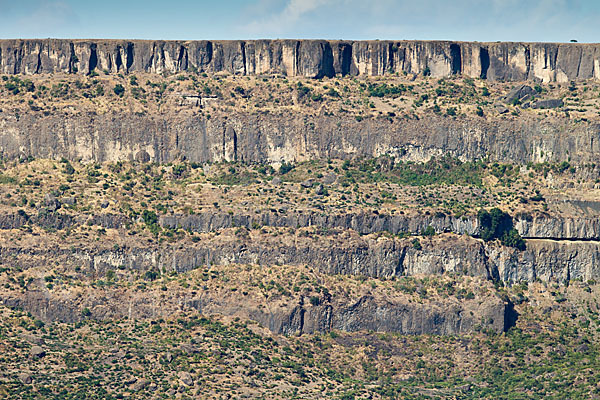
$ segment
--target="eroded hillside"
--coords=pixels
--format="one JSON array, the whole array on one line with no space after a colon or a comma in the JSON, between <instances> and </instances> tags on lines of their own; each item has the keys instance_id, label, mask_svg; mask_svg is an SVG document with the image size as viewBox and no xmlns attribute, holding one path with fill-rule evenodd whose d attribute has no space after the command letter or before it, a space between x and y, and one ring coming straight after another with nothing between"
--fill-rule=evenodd
<instances>
[{"instance_id":1,"label":"eroded hillside","mask_svg":"<svg viewBox=\"0 0 600 400\"><path fill-rule=\"evenodd\" d=\"M504 163L553 162L598 163L598 117L599 85L594 81L520 85L457 77L436 78L413 74L379 77L352 77L311 80L280 76L259 77L186 73L164 77L144 74L114 75L95 72L85 77L66 75L3 76L0 110L0 149L6 158L27 157L96 161L148 160L159 163L185 159L191 162L237 161L267 163L294 162L328 158L349 159L360 157L372 158L387 154L403 160L426 161L433 156L449 155L465 161L486 158Z\"/></svg>"},{"instance_id":2,"label":"eroded hillside","mask_svg":"<svg viewBox=\"0 0 600 400\"><path fill-rule=\"evenodd\" d=\"M74 42L61 51L62 41L1 42L0 129L0 349L0 394L10 398L366 398L577 398L598 396L596 372L600 262L600 85L594 79L595 46L515 44L402 43L317 42L263 42L191 43L111 42L112 50L91 42ZM269 61L259 52L261 46L278 47L282 56ZM398 56L413 47L423 47L414 63ZM549 68L540 68L541 53L550 58ZM242 48L242 62L231 48ZM179 57L169 53L179 45Z\"/></svg>"}]
</instances>

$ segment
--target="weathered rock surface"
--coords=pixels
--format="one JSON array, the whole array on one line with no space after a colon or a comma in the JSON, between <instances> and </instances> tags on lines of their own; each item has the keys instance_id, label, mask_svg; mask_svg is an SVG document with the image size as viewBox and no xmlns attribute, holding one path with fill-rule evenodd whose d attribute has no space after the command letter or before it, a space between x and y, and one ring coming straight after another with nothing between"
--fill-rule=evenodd
<instances>
[{"instance_id":1,"label":"weathered rock surface","mask_svg":"<svg viewBox=\"0 0 600 400\"><path fill-rule=\"evenodd\" d=\"M270 212L242 214L233 214L216 211L210 211L189 215L179 214L159 216L158 224L165 228L181 228L188 231L204 233L234 227L244 227L250 229L257 226L288 228L301 228L312 227L325 229L350 229L361 234L369 234L383 232L418 235L430 226L438 233L454 233L460 235L479 236L479 224L476 216L465 216L457 217L441 213L437 214L394 215L369 213L365 212L337 214L322 212ZM534 214L517 214L514 219L514 225L521 236L530 239L536 239L600 241L600 221L594 211L593 215L583 216L562 216L542 213ZM22 213L8 214L0 214L0 229L18 229L28 226L38 226L48 229L64 229L82 224L99 226L108 229L121 229L134 222L124 214L98 214L91 216L73 216L57 212L53 213L45 211L31 216ZM592 208L598 205L593 202L583 202Z\"/></svg>"},{"instance_id":2,"label":"weathered rock surface","mask_svg":"<svg viewBox=\"0 0 600 400\"><path fill-rule=\"evenodd\" d=\"M46 353L44 349L39 346L33 346L31 349L30 353L33 358L41 358L45 357Z\"/></svg>"},{"instance_id":3,"label":"weathered rock surface","mask_svg":"<svg viewBox=\"0 0 600 400\"><path fill-rule=\"evenodd\" d=\"M465 160L488 158L494 161L522 164L547 161L556 162L569 160L573 163L600 162L600 125L592 122L571 123L567 120L503 119L492 121L465 117L455 119L432 115L416 120L398 120L391 124L386 118L366 119L360 122L343 116L297 116L286 114L243 114L213 115L210 121L201 116L155 115L138 115L129 113L89 114L53 114L29 113L18 118L12 114L0 113L0 154L7 159L28 156L39 158L81 160L85 162L132 160L142 151L146 152L152 162L164 163L184 158L191 162L225 161L264 162L301 161L313 159L372 157L389 154L398 160L415 161L428 161L432 156L449 155ZM227 135L228 128L234 128L236 135Z\"/></svg>"},{"instance_id":4,"label":"weathered rock surface","mask_svg":"<svg viewBox=\"0 0 600 400\"><path fill-rule=\"evenodd\" d=\"M28 290L24 293L13 296L9 294L0 295L1 304L26 310L44 321L76 322L86 318L81 312L82 307L89 307L94 317L101 320L119 318L149 319L168 316L180 311L196 310L206 315L217 314L247 318L257 321L274 332L288 335L329 331L333 329L348 331L371 330L383 332L396 332L406 334L459 334L472 332L477 327L500 332L504 331L510 323L511 306L495 294L488 294L469 299L446 298L442 299L426 299L420 302L411 301L408 297L389 296L384 293L377 291L355 297L322 295L314 304L302 295L296 295L283 301L249 296L241 299L241 294L227 294L204 291L200 293L183 291L171 292L168 296L161 298L154 292L125 289L115 290L94 289L88 288L85 292L76 294L72 292L55 293L42 290Z\"/></svg>"},{"instance_id":5,"label":"weathered rock surface","mask_svg":"<svg viewBox=\"0 0 600 400\"><path fill-rule=\"evenodd\" d=\"M562 99L548 99L546 100L540 100L535 102L531 104L531 108L538 109L547 109L563 107L564 103Z\"/></svg>"},{"instance_id":6,"label":"weathered rock surface","mask_svg":"<svg viewBox=\"0 0 600 400\"><path fill-rule=\"evenodd\" d=\"M81 268L82 277L99 279L104 277L108 270L118 271L123 269L144 272L151 270L182 273L210 265L248 264L267 265L281 264L296 265L310 265L322 274L334 274L357 275L385 278L426 274L442 274L453 273L503 281L508 284L524 281L532 282L536 280L561 282L578 278L585 280L600 278L600 242L582 241L527 240L527 249L522 251L492 243L487 244L477 239L452 235L441 235L432 239L421 239L421 249L415 249L410 238L402 239L379 237L362 237L350 231L328 236L311 237L289 236L270 239L264 237L257 239L220 235L212 239L206 239L193 245L174 248L147 247L107 248L48 247L41 248L0 247L0 264L15 266L25 270L42 265L51 265L57 262L62 265Z\"/></svg>"},{"instance_id":7,"label":"weathered rock surface","mask_svg":"<svg viewBox=\"0 0 600 400\"><path fill-rule=\"evenodd\" d=\"M78 40L55 39L36 40L0 40L0 72L6 74L74 73L87 74L96 69L117 73L146 72L157 73L174 73L191 69L212 73L223 72L248 75L281 74L292 76L318 77L340 75L381 75L405 72L419 74L428 69L432 76L445 76L457 74L500 81L520 81L531 80L547 82L591 79L600 79L600 44L557 43L490 43L431 41L354 41L286 40L206 41Z\"/></svg>"},{"instance_id":8,"label":"weathered rock surface","mask_svg":"<svg viewBox=\"0 0 600 400\"><path fill-rule=\"evenodd\" d=\"M508 104L512 104L518 101L523 102L531 99L537 94L535 90L529 86L522 84L523 85L518 85L509 92L504 98L504 102Z\"/></svg>"}]
</instances>

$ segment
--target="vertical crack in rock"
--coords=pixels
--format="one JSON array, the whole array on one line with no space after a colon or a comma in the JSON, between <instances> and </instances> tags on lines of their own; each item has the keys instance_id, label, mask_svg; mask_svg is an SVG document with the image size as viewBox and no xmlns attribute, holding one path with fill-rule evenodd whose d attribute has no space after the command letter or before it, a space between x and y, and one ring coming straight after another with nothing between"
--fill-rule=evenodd
<instances>
[{"instance_id":1,"label":"vertical crack in rock","mask_svg":"<svg viewBox=\"0 0 600 400\"><path fill-rule=\"evenodd\" d=\"M461 74L462 70L462 64L461 49L459 45L453 42L450 46L451 66L451 73L455 75L460 74Z\"/></svg>"},{"instance_id":2,"label":"vertical crack in rock","mask_svg":"<svg viewBox=\"0 0 600 400\"><path fill-rule=\"evenodd\" d=\"M75 52L74 45L72 42L68 45L70 46L70 52L68 70L69 74L78 72L76 65L75 64L79 61Z\"/></svg>"},{"instance_id":3,"label":"vertical crack in rock","mask_svg":"<svg viewBox=\"0 0 600 400\"><path fill-rule=\"evenodd\" d=\"M293 71L293 75L299 75L300 73L300 64L301 62L300 57L300 53L301 41L297 41L296 44L294 58L295 56L295 70Z\"/></svg>"},{"instance_id":4,"label":"vertical crack in rock","mask_svg":"<svg viewBox=\"0 0 600 400\"><path fill-rule=\"evenodd\" d=\"M246 49L246 45L244 41L240 42L240 46L242 58L243 71L243 75L247 75L247 70Z\"/></svg>"},{"instance_id":5,"label":"vertical crack in rock","mask_svg":"<svg viewBox=\"0 0 600 400\"><path fill-rule=\"evenodd\" d=\"M388 44L388 62L389 66L388 68L390 73L393 73L394 71L394 52L395 54L394 47L395 45L391 42L389 43ZM396 49L397 51L397 46Z\"/></svg>"},{"instance_id":6,"label":"vertical crack in rock","mask_svg":"<svg viewBox=\"0 0 600 400\"><path fill-rule=\"evenodd\" d=\"M330 42L325 42L321 44L323 56L322 63L321 67L323 71L318 73L330 78L335 76L334 63L333 51Z\"/></svg>"},{"instance_id":7,"label":"vertical crack in rock","mask_svg":"<svg viewBox=\"0 0 600 400\"><path fill-rule=\"evenodd\" d=\"M126 52L126 72L128 73L133 65L134 59L134 45L131 41L127 43Z\"/></svg>"},{"instance_id":8,"label":"vertical crack in rock","mask_svg":"<svg viewBox=\"0 0 600 400\"><path fill-rule=\"evenodd\" d=\"M341 72L342 76L346 76L346 75L350 74L351 67L352 61L352 46L347 44L343 44L342 46L341 44Z\"/></svg>"},{"instance_id":9,"label":"vertical crack in rock","mask_svg":"<svg viewBox=\"0 0 600 400\"><path fill-rule=\"evenodd\" d=\"M14 49L13 53L14 59L14 65L13 70L15 75L19 73L20 71L20 65L18 53L18 49Z\"/></svg>"},{"instance_id":10,"label":"vertical crack in rock","mask_svg":"<svg viewBox=\"0 0 600 400\"><path fill-rule=\"evenodd\" d=\"M207 66L211 64L213 59L213 43L210 41L209 40L206 44L206 49L207 59L207 63L206 61Z\"/></svg>"},{"instance_id":11,"label":"vertical crack in rock","mask_svg":"<svg viewBox=\"0 0 600 400\"><path fill-rule=\"evenodd\" d=\"M145 67L147 71L154 71L155 69L154 62L155 64L156 45L156 44L154 41L152 45L152 49L147 65Z\"/></svg>"},{"instance_id":12,"label":"vertical crack in rock","mask_svg":"<svg viewBox=\"0 0 600 400\"><path fill-rule=\"evenodd\" d=\"M583 52L581 48L579 48L579 55L577 65L577 69L576 73L575 78L579 78L580 76L580 71L582 62ZM593 62L592 63L593 65Z\"/></svg>"},{"instance_id":13,"label":"vertical crack in rock","mask_svg":"<svg viewBox=\"0 0 600 400\"><path fill-rule=\"evenodd\" d=\"M504 321L504 332L507 332L510 328L515 326L518 319L519 315L515 309L513 304L510 300L505 304Z\"/></svg>"},{"instance_id":14,"label":"vertical crack in rock","mask_svg":"<svg viewBox=\"0 0 600 400\"><path fill-rule=\"evenodd\" d=\"M394 272L394 276L399 277L404 275L404 262L406 255L407 248L405 246L401 251L399 255L398 260L395 271Z\"/></svg>"},{"instance_id":15,"label":"vertical crack in rock","mask_svg":"<svg viewBox=\"0 0 600 400\"><path fill-rule=\"evenodd\" d=\"M233 140L233 150L234 160L237 161L238 161L237 147L237 135L236 131L232 128Z\"/></svg>"},{"instance_id":16,"label":"vertical crack in rock","mask_svg":"<svg viewBox=\"0 0 600 400\"><path fill-rule=\"evenodd\" d=\"M558 64L558 54L559 50L557 46L553 47L551 51L552 51L551 55L550 64L550 69L554 71L556 71L556 68Z\"/></svg>"},{"instance_id":17,"label":"vertical crack in rock","mask_svg":"<svg viewBox=\"0 0 600 400\"><path fill-rule=\"evenodd\" d=\"M531 56L531 47L532 46L528 45L525 48L525 58L526 70L524 75L525 79L528 79L530 72L533 68L532 69Z\"/></svg>"},{"instance_id":18,"label":"vertical crack in rock","mask_svg":"<svg viewBox=\"0 0 600 400\"><path fill-rule=\"evenodd\" d=\"M97 54L97 46L94 42L90 47L90 52L89 65L87 73L90 74L94 71L97 66L98 61Z\"/></svg>"},{"instance_id":19,"label":"vertical crack in rock","mask_svg":"<svg viewBox=\"0 0 600 400\"><path fill-rule=\"evenodd\" d=\"M121 51L122 49L120 45L118 45L116 51L116 58L115 62L116 70L117 74L121 69L123 65L123 63L121 55Z\"/></svg>"},{"instance_id":20,"label":"vertical crack in rock","mask_svg":"<svg viewBox=\"0 0 600 400\"><path fill-rule=\"evenodd\" d=\"M42 65L41 56L43 49L43 45L40 45L37 55L37 62L36 69L35 73L38 74L40 73L42 69Z\"/></svg>"},{"instance_id":21,"label":"vertical crack in rock","mask_svg":"<svg viewBox=\"0 0 600 400\"><path fill-rule=\"evenodd\" d=\"M488 70L490 66L490 59L489 52L487 48L481 47L480 50L480 60L481 70L480 77L483 79L487 79L488 71Z\"/></svg>"},{"instance_id":22,"label":"vertical crack in rock","mask_svg":"<svg viewBox=\"0 0 600 400\"><path fill-rule=\"evenodd\" d=\"M225 161L226 159L226 151L227 133L227 129L224 125L223 129L222 140L222 160Z\"/></svg>"},{"instance_id":23,"label":"vertical crack in rock","mask_svg":"<svg viewBox=\"0 0 600 400\"><path fill-rule=\"evenodd\" d=\"M164 72L164 69L166 65L165 60L165 54L164 47L164 43L161 43L161 44L158 49L159 52L157 58L157 64L160 63L160 67L158 64L156 68L160 68L161 72Z\"/></svg>"},{"instance_id":24,"label":"vertical crack in rock","mask_svg":"<svg viewBox=\"0 0 600 400\"><path fill-rule=\"evenodd\" d=\"M188 55L187 50L185 46L181 45L180 48L178 58L177 67L178 71L184 71L188 69Z\"/></svg>"}]
</instances>

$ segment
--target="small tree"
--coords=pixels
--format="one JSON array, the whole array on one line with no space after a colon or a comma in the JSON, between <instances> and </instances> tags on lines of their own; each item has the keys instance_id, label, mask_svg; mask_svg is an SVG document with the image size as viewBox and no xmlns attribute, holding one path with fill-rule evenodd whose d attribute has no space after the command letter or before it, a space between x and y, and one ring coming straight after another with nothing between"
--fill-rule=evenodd
<instances>
[{"instance_id":1,"label":"small tree","mask_svg":"<svg viewBox=\"0 0 600 400\"><path fill-rule=\"evenodd\" d=\"M436 233L435 229L430 225L428 227L423 230L422 235L423 236L431 237L435 235Z\"/></svg>"},{"instance_id":2,"label":"small tree","mask_svg":"<svg viewBox=\"0 0 600 400\"><path fill-rule=\"evenodd\" d=\"M114 93L118 96L122 98L125 92L125 89L123 85L119 84L117 84L113 89Z\"/></svg>"},{"instance_id":3,"label":"small tree","mask_svg":"<svg viewBox=\"0 0 600 400\"><path fill-rule=\"evenodd\" d=\"M418 238L415 238L412 242L413 248L415 248L417 250L422 250L422 246Z\"/></svg>"},{"instance_id":4,"label":"small tree","mask_svg":"<svg viewBox=\"0 0 600 400\"><path fill-rule=\"evenodd\" d=\"M483 209L478 212L478 218L480 230L479 234L482 239L487 242L498 238L503 245L516 248L520 250L525 250L526 246L525 242L518 232L513 226L513 221L510 215L497 208L493 208L489 212Z\"/></svg>"}]
</instances>

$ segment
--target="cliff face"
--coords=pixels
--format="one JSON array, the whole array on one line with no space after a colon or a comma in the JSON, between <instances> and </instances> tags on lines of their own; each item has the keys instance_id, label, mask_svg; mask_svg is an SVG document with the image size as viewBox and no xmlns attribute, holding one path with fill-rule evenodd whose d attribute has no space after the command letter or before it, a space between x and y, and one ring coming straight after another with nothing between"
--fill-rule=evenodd
<instances>
[{"instance_id":1,"label":"cliff face","mask_svg":"<svg viewBox=\"0 0 600 400\"><path fill-rule=\"evenodd\" d=\"M427 70L434 76L445 76L457 74L498 81L518 81L531 80L547 82L565 82L571 80L600 79L600 45L593 44L521 43L489 43L434 41L348 41L292 40L218 41L169 41L75 40L46 39L42 40L0 40L0 72L7 74L73 73L87 74L96 69L119 73L141 72L172 73L194 69L204 72L224 72L247 75L270 74L283 74L289 76L318 77L340 75L380 75L407 72L420 74Z\"/></svg>"},{"instance_id":2,"label":"cliff face","mask_svg":"<svg viewBox=\"0 0 600 400\"><path fill-rule=\"evenodd\" d=\"M593 280L599 277L600 244L596 241L560 241L544 239L527 239L527 249L523 251L463 236L447 235L421 240L421 248L415 248L411 238L398 239L375 236L362 237L350 230L337 230L330 236L321 236L318 241L298 235L287 235L280 239L269 239L265 237L217 237L204 240L195 246L166 248L133 246L123 249L94 249L83 246L31 248L18 248L6 246L0 248L0 265L17 265L24 270L57 262L74 268L79 265L87 280L104 276L108 270L123 269L144 273L149 270L168 271L184 273L209 265L252 264L265 266L281 264L292 265L310 265L324 275L353 275L383 278L422 275L458 274L500 281L509 284L539 280L563 282L572 279Z\"/></svg>"},{"instance_id":3,"label":"cliff face","mask_svg":"<svg viewBox=\"0 0 600 400\"><path fill-rule=\"evenodd\" d=\"M427 161L432 157L447 154L467 161L488 156L491 160L519 164L545 161L600 162L600 128L597 123L587 122L571 123L565 120L531 121L498 120L488 121L469 118L453 119L432 115L416 120L399 120L392 123L383 118L358 121L344 117L319 115L309 116L284 114L278 115L255 115L241 114L215 115L210 121L201 116L155 115L138 115L127 113L113 113L101 115L90 113L42 115L33 113L19 116L0 113L0 150L4 157L11 158L30 155L37 158L65 158L87 161L108 161L133 160L141 152L147 153L151 161L162 163L180 159L196 162L218 161L273 162L334 158L376 157L385 154L395 155L398 160Z\"/></svg>"},{"instance_id":4,"label":"cliff face","mask_svg":"<svg viewBox=\"0 0 600 400\"><path fill-rule=\"evenodd\" d=\"M192 294L180 292L170 293L168 298L157 300L158 294L154 292L140 293L133 290L88 290L77 295L66 293L50 293L42 288L33 288L40 283L34 281L24 294L0 293L0 305L26 310L46 322L76 322L84 319L79 309L87 306L97 319L117 319L126 318L145 319L167 317L182 310L197 310L206 315L216 314L246 318L259 322L273 332L288 335L329 331L333 329L351 332L366 330L407 334L426 334L449 335L470 333L478 326L499 333L504 332L510 313L510 304L493 294L460 301L455 299L427 300L418 304L406 298L391 298L377 293L365 294L354 299L328 296L319 299L319 303L312 304L302 296L295 296L282 303L272 299L268 300L248 296L241 301L238 295L215 293Z\"/></svg>"}]
</instances>

